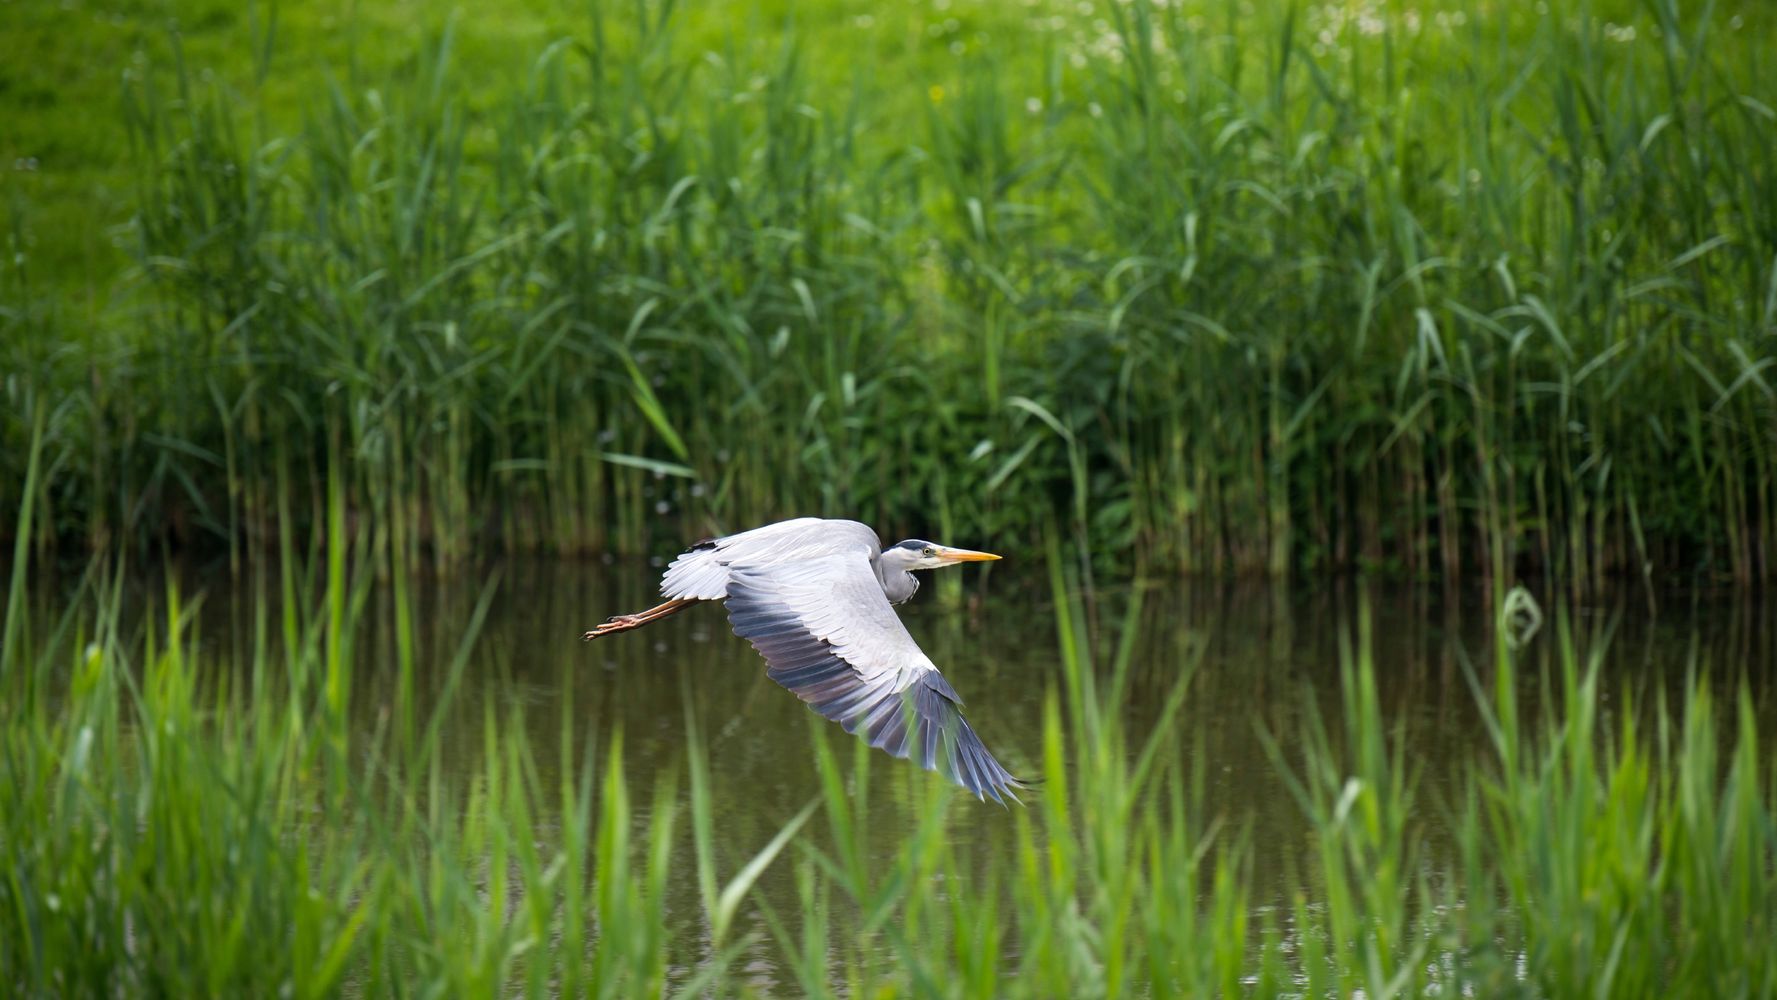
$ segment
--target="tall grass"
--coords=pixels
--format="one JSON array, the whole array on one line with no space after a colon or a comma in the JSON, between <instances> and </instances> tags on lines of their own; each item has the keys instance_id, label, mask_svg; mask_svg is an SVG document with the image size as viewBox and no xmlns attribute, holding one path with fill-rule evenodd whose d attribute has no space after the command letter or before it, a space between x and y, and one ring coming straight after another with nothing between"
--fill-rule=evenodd
<instances>
[{"instance_id":1,"label":"tall grass","mask_svg":"<svg viewBox=\"0 0 1777 1000\"><path fill-rule=\"evenodd\" d=\"M317 79L310 111L293 127L183 65L145 76L125 96L138 192L131 299L92 327L44 300L22 267L9 270L2 501L17 504L29 396L59 400L41 487L47 537L143 547L158 539L243 547L270 544L280 506L320 526L331 476L378 549L457 563L482 544L568 552L630 550L803 511L860 516L890 530L991 538L1034 551L1050 517L1109 562L1204 572L1370 569L1507 579L1509 568L1543 567L1583 588L1605 574L1703 573L1747 582L1771 575L1777 214L1765 11L1601 2L1545 16L1524 5L1294 6L1245 15L1232 3L1134 3L1044 15L1005 36L973 41L933 79L842 68L794 22L780 36L696 52L679 8L590 9L583 27L536 55L522 84L488 94L453 70L454 21L388 79ZM880 16L883 30L949 38L949 22L918 9ZM281 71L257 38L255 79Z\"/></svg>"},{"instance_id":2,"label":"tall grass","mask_svg":"<svg viewBox=\"0 0 1777 1000\"><path fill-rule=\"evenodd\" d=\"M1201 804L1206 762L1172 724L1191 687L1188 661L1144 732L1128 728L1136 605L1112 645L1090 633L1068 559L1050 558L1062 668L1049 690L1041 734L1043 783L1026 808L985 807L913 768L887 771L908 793L888 800L867 793L881 765L860 742L846 755L810 724L820 781L803 810L754 839L716 812L698 720L688 717L684 789L672 775L637 790L625 779L620 719L590 733L568 688L553 740L529 737L521 706L494 697L481 702L479 746L445 745L446 719L473 710L458 695L487 600L473 613L432 697L417 697L410 653L378 666L350 640L365 607L366 575L341 571L345 538L336 513L328 562L283 575L284 618L259 611L247 670L209 660L192 639L199 609L169 585L163 615L126 636L114 577L90 572L78 608L48 634L5 645L0 684L0 982L21 996L130 993L680 995L794 992L810 995L1098 996L1304 993L1310 995L1772 995L1777 992L1777 786L1745 692L1725 725L1702 683L1692 683L1681 713L1604 712L1597 671L1564 628L1555 637L1561 661L1532 681L1505 647L1475 690L1491 736L1437 798L1426 793L1382 706L1363 628L1342 667L1343 727L1327 726L1309 699L1301 740L1272 740L1273 754L1313 831L1291 899L1275 901L1252 889L1260 859L1297 854L1251 843L1236 817L1208 817ZM1527 685L1554 686L1540 715L1520 720L1519 693ZM773 868L794 879L792 909L759 892ZM667 873L684 865L697 873L693 897L669 899ZM1005 851L970 849L967 830L1003 826ZM1447 816L1453 847L1431 847L1427 813ZM377 707L374 727L347 725L358 702ZM413 617L396 588L396 626L411 633ZM869 833L884 826L906 832L886 847ZM14 606L4 632L22 633Z\"/></svg>"}]
</instances>

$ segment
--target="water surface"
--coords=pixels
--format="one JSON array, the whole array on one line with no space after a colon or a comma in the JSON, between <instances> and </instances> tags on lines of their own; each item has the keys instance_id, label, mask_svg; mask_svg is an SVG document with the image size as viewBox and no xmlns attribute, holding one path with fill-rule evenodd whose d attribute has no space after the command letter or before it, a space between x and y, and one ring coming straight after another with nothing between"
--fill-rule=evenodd
<instances>
[{"instance_id":1,"label":"water surface","mask_svg":"<svg viewBox=\"0 0 1777 1000\"><path fill-rule=\"evenodd\" d=\"M447 762L465 784L480 768L485 708L522 709L523 730L546 787L557 787L564 713L573 721L575 767L620 729L638 824L645 823L656 784L670 775L684 797L686 728L697 724L708 746L722 871L730 874L819 792L814 732L824 727L850 769L849 739L767 678L750 645L730 633L720 605L705 605L643 629L582 644L578 634L610 615L654 604L659 567L642 562L508 561L469 577L415 585L421 696L435 698L444 666L461 646L478 600L493 586L488 614L469 651L464 685L446 733ZM1360 603L1371 607L1374 655L1384 711L1398 728L1419 781L1420 829L1433 857L1442 839L1444 788L1488 748L1470 678L1486 684L1492 659L1493 617L1481 595L1339 583L1291 587L1170 581L1143 586L1128 705L1121 707L1134 745L1153 731L1161 704L1186 672L1195 669L1177 728L1185 764L1202 768L1207 781L1199 822L1246 833L1253 848L1252 890L1256 903L1284 902L1297 888L1295 872L1310 870L1308 829L1260 735L1269 732L1293 760L1310 706L1317 706L1334 740L1340 740L1339 649L1355 635ZM1062 683L1053 607L1041 573L999 563L989 575L969 568L944 585L929 584L900 612L909 629L963 697L969 719L988 746L1016 774L1038 774L1044 699ZM1766 726L1777 720L1769 677L1777 659L1772 600L1720 592L1626 588L1575 606L1570 620L1582 646L1601 656L1609 710L1679 698L1689 671L1727 686L1748 680ZM248 663L255 631L254 587L218 571L190 571L182 587L203 596L199 633L206 663ZM354 688L354 718L367 739L386 715L395 661L391 594L379 587L370 595ZM935 777L877 753L869 770L871 850L888 858ZM953 800L950 834L961 853L1004 850L1017 817L1000 806ZM687 846L669 877L676 934L694 955L702 938L695 868ZM1554 676L1554 598L1538 593L1551 618L1525 649L1526 711L1538 707L1537 677ZM1105 665L1133 592L1100 582L1094 610ZM792 865L780 862L761 880L762 895L779 915L797 911ZM157 576L131 590L135 613L149 614L163 580ZM762 945L752 967L763 985L774 981L769 946Z\"/></svg>"}]
</instances>

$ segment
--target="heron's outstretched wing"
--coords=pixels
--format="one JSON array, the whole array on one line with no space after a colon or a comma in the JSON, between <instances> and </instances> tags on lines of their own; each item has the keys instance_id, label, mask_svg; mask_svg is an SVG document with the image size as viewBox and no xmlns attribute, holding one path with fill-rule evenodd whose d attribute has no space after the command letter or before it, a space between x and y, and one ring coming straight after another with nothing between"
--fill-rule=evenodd
<instances>
[{"instance_id":1,"label":"heron's outstretched wing","mask_svg":"<svg viewBox=\"0 0 1777 1000\"><path fill-rule=\"evenodd\" d=\"M673 560L665 572L660 589L667 599L720 600L727 596L731 565L763 566L780 562L798 562L840 552L878 553L882 545L873 529L856 521L802 517L700 542Z\"/></svg>"},{"instance_id":2,"label":"heron's outstretched wing","mask_svg":"<svg viewBox=\"0 0 1777 1000\"><path fill-rule=\"evenodd\" d=\"M873 549L861 548L799 561L754 566L736 562L730 568L726 602L734 632L750 641L769 664L768 675L822 714L894 756L913 759L928 770L936 770L978 796L1001 802L1026 785L997 762L962 716L960 698L911 637L888 602L872 564Z\"/></svg>"}]
</instances>

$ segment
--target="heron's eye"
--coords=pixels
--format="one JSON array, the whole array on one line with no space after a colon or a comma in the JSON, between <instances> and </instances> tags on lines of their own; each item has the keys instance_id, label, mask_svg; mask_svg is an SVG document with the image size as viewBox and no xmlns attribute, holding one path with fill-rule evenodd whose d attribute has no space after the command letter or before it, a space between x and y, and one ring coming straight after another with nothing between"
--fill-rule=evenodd
<instances>
[{"instance_id":1,"label":"heron's eye","mask_svg":"<svg viewBox=\"0 0 1777 1000\"><path fill-rule=\"evenodd\" d=\"M922 556L929 558L935 557L937 551L933 548L928 546L922 550Z\"/></svg>"}]
</instances>

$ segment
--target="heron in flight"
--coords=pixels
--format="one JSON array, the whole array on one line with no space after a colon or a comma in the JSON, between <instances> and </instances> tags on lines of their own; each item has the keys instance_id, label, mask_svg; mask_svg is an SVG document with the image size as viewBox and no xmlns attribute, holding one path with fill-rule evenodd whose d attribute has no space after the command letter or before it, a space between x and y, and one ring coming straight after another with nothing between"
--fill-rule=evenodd
<instances>
[{"instance_id":1,"label":"heron in flight","mask_svg":"<svg viewBox=\"0 0 1777 1000\"><path fill-rule=\"evenodd\" d=\"M891 606L907 602L920 586L914 572L967 562L997 560L1000 556L914 539L883 549L874 530L855 521L799 518L697 543L669 564L660 587L665 602L636 614L616 616L581 636L585 640L642 627L701 601L725 600L733 632L749 641L768 663L767 676L794 693L818 713L887 752L939 772L977 796L1001 802L1027 786L997 762L962 716L960 697L910 635Z\"/></svg>"}]
</instances>

